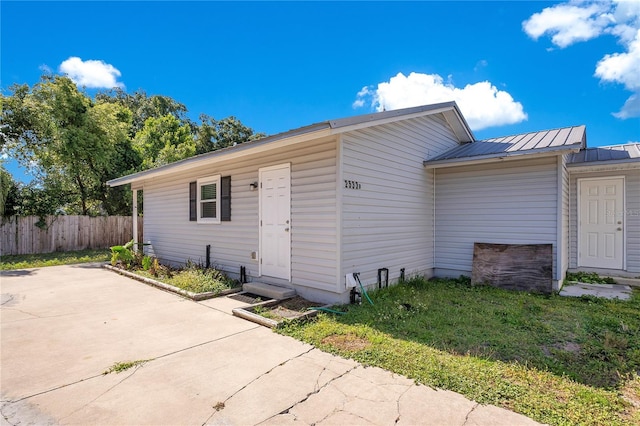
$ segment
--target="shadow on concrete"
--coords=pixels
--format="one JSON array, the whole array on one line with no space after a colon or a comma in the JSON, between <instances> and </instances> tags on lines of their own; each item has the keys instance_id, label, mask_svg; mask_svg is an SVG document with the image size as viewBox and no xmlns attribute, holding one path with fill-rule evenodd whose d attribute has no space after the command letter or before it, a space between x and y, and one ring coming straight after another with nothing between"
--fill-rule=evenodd
<instances>
[{"instance_id":1,"label":"shadow on concrete","mask_svg":"<svg viewBox=\"0 0 640 426\"><path fill-rule=\"evenodd\" d=\"M88 269L100 269L106 263L104 262L92 262L88 263L77 264L69 265L73 268Z\"/></svg>"},{"instance_id":2,"label":"shadow on concrete","mask_svg":"<svg viewBox=\"0 0 640 426\"><path fill-rule=\"evenodd\" d=\"M33 274L39 270L37 269L31 269L27 270L21 269L23 270L14 270L0 271L0 276L13 277L29 276Z\"/></svg>"}]
</instances>

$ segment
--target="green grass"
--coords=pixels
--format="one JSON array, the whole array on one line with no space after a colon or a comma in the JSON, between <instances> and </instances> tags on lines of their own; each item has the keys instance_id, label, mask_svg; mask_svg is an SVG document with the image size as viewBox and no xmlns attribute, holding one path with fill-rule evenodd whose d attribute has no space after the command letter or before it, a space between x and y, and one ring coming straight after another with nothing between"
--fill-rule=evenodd
<instances>
[{"instance_id":1,"label":"green grass","mask_svg":"<svg viewBox=\"0 0 640 426\"><path fill-rule=\"evenodd\" d=\"M616 284L615 278L607 277L600 277L598 273L592 272L578 272L574 273L566 273L565 283L575 281L590 284Z\"/></svg>"},{"instance_id":2,"label":"green grass","mask_svg":"<svg viewBox=\"0 0 640 426\"><path fill-rule=\"evenodd\" d=\"M63 265L72 264L94 262L104 262L109 260L110 254L107 249L98 249L94 250L87 250L63 252L44 253L40 254L16 255L6 255L0 256L0 270L11 270L33 268Z\"/></svg>"},{"instance_id":3,"label":"green grass","mask_svg":"<svg viewBox=\"0 0 640 426\"><path fill-rule=\"evenodd\" d=\"M542 422L557 425L595 425L640 424L640 293L636 291L631 301L613 301L589 297L569 298L506 291L490 287L472 287L463 281L414 279L407 283L370 294L375 304L349 305L347 315L320 314L317 322L288 324L278 331L315 345L321 349L404 375L429 386L455 391L481 403L505 407Z\"/></svg>"},{"instance_id":4,"label":"green grass","mask_svg":"<svg viewBox=\"0 0 640 426\"><path fill-rule=\"evenodd\" d=\"M115 373L118 374L131 368L138 367L151 360L138 360L134 361L117 362L115 363L101 374L106 375L111 373Z\"/></svg>"},{"instance_id":5,"label":"green grass","mask_svg":"<svg viewBox=\"0 0 640 426\"><path fill-rule=\"evenodd\" d=\"M221 272L214 269L202 269L194 267L188 267L184 269L171 271L169 276L164 274L156 276L147 271L141 270L135 270L134 273L149 278L177 287L190 292L199 293L209 292L218 293L235 287L238 285L236 281L230 279Z\"/></svg>"}]
</instances>

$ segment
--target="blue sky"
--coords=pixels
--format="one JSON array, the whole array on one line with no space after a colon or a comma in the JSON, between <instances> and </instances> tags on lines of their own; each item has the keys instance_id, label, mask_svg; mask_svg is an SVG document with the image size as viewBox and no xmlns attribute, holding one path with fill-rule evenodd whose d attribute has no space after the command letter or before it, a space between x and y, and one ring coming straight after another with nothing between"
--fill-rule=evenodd
<instances>
[{"instance_id":1,"label":"blue sky","mask_svg":"<svg viewBox=\"0 0 640 426\"><path fill-rule=\"evenodd\" d=\"M586 123L589 146L613 145L640 140L640 1L600 2L481 2L231 2L57 2L1 1L1 86L4 93L12 83L36 83L44 69L67 74L93 94L97 88L119 86L131 92L141 88L149 94L165 94L185 104L194 120L202 112L221 119L232 114L256 131L272 134L324 120L455 99L479 139ZM20 180L29 180L10 160L7 167Z\"/></svg>"}]
</instances>

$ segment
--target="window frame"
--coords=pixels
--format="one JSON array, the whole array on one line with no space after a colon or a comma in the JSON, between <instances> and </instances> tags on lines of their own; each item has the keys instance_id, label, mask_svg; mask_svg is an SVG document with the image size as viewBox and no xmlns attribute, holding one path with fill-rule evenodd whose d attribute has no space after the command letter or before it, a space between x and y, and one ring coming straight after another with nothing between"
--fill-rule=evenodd
<instances>
[{"instance_id":1,"label":"window frame","mask_svg":"<svg viewBox=\"0 0 640 426\"><path fill-rule=\"evenodd\" d=\"M212 224L220 223L221 204L221 194L220 190L221 186L221 175L216 175L198 179L197 178L196 185L197 196L196 201L197 223ZM203 185L216 184L216 198L203 201L207 202L215 201L216 205L216 218L202 218L202 206L203 200L201 198L201 189Z\"/></svg>"}]
</instances>

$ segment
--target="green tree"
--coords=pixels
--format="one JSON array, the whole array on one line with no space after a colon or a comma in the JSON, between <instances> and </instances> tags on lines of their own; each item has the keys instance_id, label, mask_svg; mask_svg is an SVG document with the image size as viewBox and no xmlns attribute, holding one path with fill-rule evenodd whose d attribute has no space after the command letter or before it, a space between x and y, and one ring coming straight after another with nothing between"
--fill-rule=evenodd
<instances>
[{"instance_id":1,"label":"green tree","mask_svg":"<svg viewBox=\"0 0 640 426\"><path fill-rule=\"evenodd\" d=\"M174 115L168 114L159 118L151 117L146 120L143 129L136 134L133 142L133 146L140 155L143 160L141 165L142 169L146 169L163 165L192 156L196 153L196 146L192 135L190 126L187 124L182 124Z\"/></svg>"},{"instance_id":2,"label":"green tree","mask_svg":"<svg viewBox=\"0 0 640 426\"><path fill-rule=\"evenodd\" d=\"M186 117L187 109L185 105L167 96L161 95L156 95L148 96L145 91L139 90L130 95L120 88L115 88L107 91L101 92L96 95L96 101L104 103L117 103L129 109L132 113L132 119L130 133L131 137L143 129L146 121L150 118L160 118L170 114L183 124L189 124L192 128L196 127Z\"/></svg>"},{"instance_id":3,"label":"green tree","mask_svg":"<svg viewBox=\"0 0 640 426\"><path fill-rule=\"evenodd\" d=\"M18 213L19 207L19 198L20 186L13 178L11 174L6 169L0 160L0 216L5 217L12 216Z\"/></svg>"},{"instance_id":4,"label":"green tree","mask_svg":"<svg viewBox=\"0 0 640 426\"><path fill-rule=\"evenodd\" d=\"M218 120L206 115L200 117L200 126L188 119L186 106L169 97L160 95L148 96L142 89L130 95L119 88L99 93L92 99L65 76L45 75L33 86L13 84L6 94L0 94L2 109L2 124L0 128L0 151L9 153L35 176L35 182L16 188L16 212L43 215L63 211L70 214L130 214L131 190L125 187L110 188L105 184L108 180L138 171L167 164L197 154L228 147L264 136L256 133L233 116Z\"/></svg>"},{"instance_id":5,"label":"green tree","mask_svg":"<svg viewBox=\"0 0 640 426\"><path fill-rule=\"evenodd\" d=\"M253 129L244 125L236 117L232 116L219 120L202 113L199 118L201 123L198 127L196 133L196 153L200 154L236 145L244 142L261 138L266 135L263 133L254 133Z\"/></svg>"},{"instance_id":6,"label":"green tree","mask_svg":"<svg viewBox=\"0 0 640 426\"><path fill-rule=\"evenodd\" d=\"M131 124L131 112L126 108L117 104L101 103L96 104L67 77L59 76L45 76L29 91L24 86L14 86L13 95L3 100L3 124L7 125L4 146L25 165L35 166L37 179L42 183L33 189L33 193L50 190L60 197L60 205L68 211L85 215L102 213L104 206L99 205L106 197L105 176L119 175L122 152L130 142L128 135Z\"/></svg>"}]
</instances>

